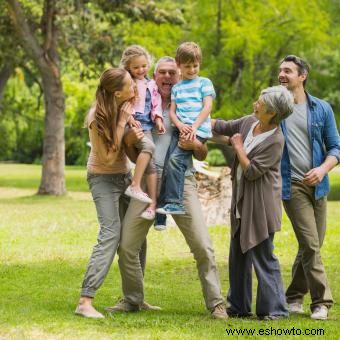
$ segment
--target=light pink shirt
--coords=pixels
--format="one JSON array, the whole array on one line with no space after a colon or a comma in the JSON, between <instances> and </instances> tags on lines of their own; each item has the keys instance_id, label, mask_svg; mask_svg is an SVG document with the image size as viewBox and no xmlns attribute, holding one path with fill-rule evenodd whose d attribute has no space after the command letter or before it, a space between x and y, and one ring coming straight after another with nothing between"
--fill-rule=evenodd
<instances>
[{"instance_id":1,"label":"light pink shirt","mask_svg":"<svg viewBox=\"0 0 340 340\"><path fill-rule=\"evenodd\" d=\"M162 118L162 103L160 94L159 94L157 86L154 80L150 80L144 79L143 80L135 79L137 87L138 95L138 99L135 104L134 108L136 112L144 113L145 108L146 90L149 89L151 96L151 118L154 123L156 117Z\"/></svg>"}]
</instances>

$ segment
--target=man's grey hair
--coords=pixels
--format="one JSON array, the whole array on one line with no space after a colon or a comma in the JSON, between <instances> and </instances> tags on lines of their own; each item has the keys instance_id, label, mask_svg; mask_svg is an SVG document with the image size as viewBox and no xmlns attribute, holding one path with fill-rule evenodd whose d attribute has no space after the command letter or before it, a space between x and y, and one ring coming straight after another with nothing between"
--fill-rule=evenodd
<instances>
[{"instance_id":1,"label":"man's grey hair","mask_svg":"<svg viewBox=\"0 0 340 340\"><path fill-rule=\"evenodd\" d=\"M176 64L176 62L174 58L169 56L165 56L161 58L157 61L157 62L154 69L154 75L155 75L158 69L160 64L166 62L172 62Z\"/></svg>"},{"instance_id":2,"label":"man's grey hair","mask_svg":"<svg viewBox=\"0 0 340 340\"><path fill-rule=\"evenodd\" d=\"M261 92L260 98L263 102L266 107L267 112L275 113L275 117L274 115L269 123L279 125L281 121L289 116L293 112L294 106L294 99L293 94L285 87L281 85L278 86L268 87Z\"/></svg>"}]
</instances>

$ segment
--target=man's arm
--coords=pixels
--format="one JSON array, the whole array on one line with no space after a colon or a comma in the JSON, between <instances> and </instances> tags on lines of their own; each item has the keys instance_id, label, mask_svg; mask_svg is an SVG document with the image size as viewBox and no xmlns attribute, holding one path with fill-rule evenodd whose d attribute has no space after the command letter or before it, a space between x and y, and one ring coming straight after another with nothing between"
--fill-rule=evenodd
<instances>
[{"instance_id":1,"label":"man's arm","mask_svg":"<svg viewBox=\"0 0 340 340\"><path fill-rule=\"evenodd\" d=\"M303 181L306 185L313 186L317 185L323 180L324 176L338 164L338 159L334 156L327 156L324 162L318 167L312 169L307 172Z\"/></svg>"},{"instance_id":2,"label":"man's arm","mask_svg":"<svg viewBox=\"0 0 340 340\"><path fill-rule=\"evenodd\" d=\"M314 186L319 184L323 180L324 176L338 164L340 160L340 140L338 131L336 125L334 114L332 109L329 104L326 105L327 113L323 135L323 138L327 152L327 155L323 163L319 166L310 170L305 174L304 183L310 186Z\"/></svg>"},{"instance_id":3,"label":"man's arm","mask_svg":"<svg viewBox=\"0 0 340 340\"><path fill-rule=\"evenodd\" d=\"M201 143L198 139L190 140L184 139L184 137L180 137L180 139L178 145L183 149L188 150L192 150L194 156L197 160L202 161L206 158L208 151L206 144Z\"/></svg>"}]
</instances>

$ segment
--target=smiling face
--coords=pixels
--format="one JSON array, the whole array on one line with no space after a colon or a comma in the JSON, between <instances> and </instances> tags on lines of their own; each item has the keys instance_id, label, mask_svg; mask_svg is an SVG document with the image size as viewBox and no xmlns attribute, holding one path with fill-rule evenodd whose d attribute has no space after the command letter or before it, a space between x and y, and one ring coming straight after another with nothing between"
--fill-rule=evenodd
<instances>
[{"instance_id":1,"label":"smiling face","mask_svg":"<svg viewBox=\"0 0 340 340\"><path fill-rule=\"evenodd\" d=\"M178 65L180 69L183 81L184 80L189 80L194 79L198 76L200 68L200 65L198 61L194 61L196 62L181 63Z\"/></svg>"},{"instance_id":2,"label":"smiling face","mask_svg":"<svg viewBox=\"0 0 340 340\"><path fill-rule=\"evenodd\" d=\"M254 113L254 114L258 120L262 123L267 125L275 114L273 113L267 112L267 108L261 97L262 96L260 96L257 101L253 103Z\"/></svg>"},{"instance_id":3,"label":"smiling face","mask_svg":"<svg viewBox=\"0 0 340 340\"><path fill-rule=\"evenodd\" d=\"M148 68L149 70L149 65L148 61L146 57L144 55L132 58L129 64L129 71L134 79L144 80L143 79L147 76Z\"/></svg>"},{"instance_id":4,"label":"smiling face","mask_svg":"<svg viewBox=\"0 0 340 340\"><path fill-rule=\"evenodd\" d=\"M303 83L306 78L306 74L299 74L299 70L297 65L293 62L291 61L287 61L289 62L284 62L280 65L278 78L280 85L284 86L289 90L293 92L297 90L302 88L303 90Z\"/></svg>"},{"instance_id":5,"label":"smiling face","mask_svg":"<svg viewBox=\"0 0 340 340\"><path fill-rule=\"evenodd\" d=\"M170 61L166 61L160 63L155 71L154 78L157 85L158 89L163 101L170 101L172 87L179 81L179 74L177 66L175 62Z\"/></svg>"}]
</instances>

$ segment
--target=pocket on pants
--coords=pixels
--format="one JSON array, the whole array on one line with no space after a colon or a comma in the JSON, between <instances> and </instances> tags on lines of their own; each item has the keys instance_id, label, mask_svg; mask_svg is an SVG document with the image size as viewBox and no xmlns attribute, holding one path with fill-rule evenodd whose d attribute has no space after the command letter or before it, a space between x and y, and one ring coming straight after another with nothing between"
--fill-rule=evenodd
<instances>
[{"instance_id":1,"label":"pocket on pants","mask_svg":"<svg viewBox=\"0 0 340 340\"><path fill-rule=\"evenodd\" d=\"M101 175L97 174L93 174L89 173L87 175L87 181L90 188L94 186L92 185L98 184L101 180Z\"/></svg>"},{"instance_id":2,"label":"pocket on pants","mask_svg":"<svg viewBox=\"0 0 340 340\"><path fill-rule=\"evenodd\" d=\"M125 189L124 188L124 192L126 188L132 183L132 175L130 171L129 173L127 173L124 177L123 182L124 180L124 185Z\"/></svg>"}]
</instances>

